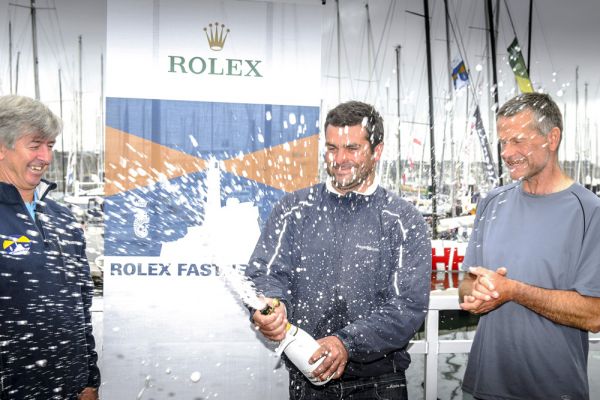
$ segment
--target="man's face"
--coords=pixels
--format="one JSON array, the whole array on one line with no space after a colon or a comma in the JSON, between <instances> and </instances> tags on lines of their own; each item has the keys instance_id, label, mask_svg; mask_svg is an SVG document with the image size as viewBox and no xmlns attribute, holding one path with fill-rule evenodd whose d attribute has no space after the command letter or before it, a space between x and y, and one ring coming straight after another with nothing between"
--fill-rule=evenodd
<instances>
[{"instance_id":1,"label":"man's face","mask_svg":"<svg viewBox=\"0 0 600 400\"><path fill-rule=\"evenodd\" d=\"M48 168L53 156L52 151L55 141L41 138L38 134L27 134L22 136L15 142L14 149L10 149L4 145L0 145L0 180L15 185L26 201L29 201L23 193L31 193L33 196L33 191L39 183L43 175Z\"/></svg>"},{"instance_id":2,"label":"man's face","mask_svg":"<svg viewBox=\"0 0 600 400\"><path fill-rule=\"evenodd\" d=\"M370 144L367 138L367 133L361 124L352 126L340 127L329 125L325 133L326 145L325 160L328 174L332 177L332 184L343 194L353 190L361 191L367 187L373 182L375 175L375 167L377 162L380 158L383 144L377 145L374 151L371 151Z\"/></svg>"},{"instance_id":3,"label":"man's face","mask_svg":"<svg viewBox=\"0 0 600 400\"><path fill-rule=\"evenodd\" d=\"M499 117L497 121L498 136L502 147L501 156L509 170L512 180L527 180L540 174L549 164L551 152L548 146L548 141L547 137L542 135L534 126L534 116L531 110L525 110L511 117Z\"/></svg>"}]
</instances>

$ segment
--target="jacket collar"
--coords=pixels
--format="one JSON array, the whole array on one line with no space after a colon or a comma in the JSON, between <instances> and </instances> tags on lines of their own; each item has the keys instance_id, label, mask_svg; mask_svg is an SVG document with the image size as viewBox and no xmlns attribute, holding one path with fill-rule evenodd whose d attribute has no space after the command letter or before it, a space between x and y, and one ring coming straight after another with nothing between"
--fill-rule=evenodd
<instances>
[{"instance_id":1,"label":"jacket collar","mask_svg":"<svg viewBox=\"0 0 600 400\"><path fill-rule=\"evenodd\" d=\"M379 178L377 175L373 183L363 192L354 191L348 192L351 193L355 193L359 195L365 196L369 196L373 194L376 190L379 185ZM333 186L331 177L330 179L329 177L325 182L327 191L336 195L342 197L344 196Z\"/></svg>"},{"instance_id":2,"label":"jacket collar","mask_svg":"<svg viewBox=\"0 0 600 400\"><path fill-rule=\"evenodd\" d=\"M0 202L10 204L18 204L23 203L22 199L19 192L15 186L11 184L3 182L0 182ZM55 189L58 185L56 183L52 182L42 179L39 184L35 190L37 194L38 201L42 201L50 191Z\"/></svg>"},{"instance_id":3,"label":"jacket collar","mask_svg":"<svg viewBox=\"0 0 600 400\"><path fill-rule=\"evenodd\" d=\"M43 201L50 191L51 191L57 188L57 184L44 179L42 179L39 184L35 190L38 196L38 201Z\"/></svg>"}]
</instances>

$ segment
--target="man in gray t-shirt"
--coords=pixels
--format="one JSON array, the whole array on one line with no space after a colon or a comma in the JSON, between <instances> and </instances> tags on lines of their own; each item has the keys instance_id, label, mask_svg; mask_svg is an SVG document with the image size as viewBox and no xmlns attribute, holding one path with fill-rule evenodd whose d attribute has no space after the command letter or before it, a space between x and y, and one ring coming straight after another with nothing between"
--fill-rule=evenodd
<instances>
[{"instance_id":1,"label":"man in gray t-shirt","mask_svg":"<svg viewBox=\"0 0 600 400\"><path fill-rule=\"evenodd\" d=\"M476 314L482 314L469 358L462 390L478 399L547 399L570 400L589 398L587 371L588 331L599 332L600 326L600 199L564 174L558 164L558 149L562 134L562 121L560 110L547 94L527 93L509 100L499 111L497 119L499 139L503 147L502 156L514 183L493 190L479 202L474 228L462 268L469 271L459 288L462 308Z\"/></svg>"}]
</instances>

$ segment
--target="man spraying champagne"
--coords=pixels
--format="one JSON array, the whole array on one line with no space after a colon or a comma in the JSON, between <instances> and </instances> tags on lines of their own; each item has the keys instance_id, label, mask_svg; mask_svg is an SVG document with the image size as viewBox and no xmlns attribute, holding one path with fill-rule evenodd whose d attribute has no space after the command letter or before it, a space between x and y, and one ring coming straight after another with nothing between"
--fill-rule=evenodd
<instances>
[{"instance_id":1,"label":"man spraying champagne","mask_svg":"<svg viewBox=\"0 0 600 400\"><path fill-rule=\"evenodd\" d=\"M261 234L246 272L275 311L267 315L255 310L253 320L267 340L281 341L286 337L288 320L316 339L319 345L310 357L309 364L316 365L311 377L326 384L317 386L301 373L296 365L288 362L290 399L343 399L372 398L407 399L405 371L411 361L406 348L409 341L422 324L428 307L431 266L431 248L425 221L412 205L378 185L375 171L383 150L383 120L373 106L352 100L337 106L328 113L325 123L325 162L330 180L285 196L275 207Z\"/></svg>"}]
</instances>

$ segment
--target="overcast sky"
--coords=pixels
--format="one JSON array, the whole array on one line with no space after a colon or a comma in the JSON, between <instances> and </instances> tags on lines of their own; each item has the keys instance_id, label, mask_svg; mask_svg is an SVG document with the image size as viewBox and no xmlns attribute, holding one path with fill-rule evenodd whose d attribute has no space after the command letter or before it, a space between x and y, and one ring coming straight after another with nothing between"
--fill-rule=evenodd
<instances>
[{"instance_id":1,"label":"overcast sky","mask_svg":"<svg viewBox=\"0 0 600 400\"><path fill-rule=\"evenodd\" d=\"M329 108L341 100L353 98L374 103L386 116L389 131L396 123L396 65L394 47L401 44L401 118L418 124L403 124L403 140L410 141L415 137L426 140L427 128L417 123L427 122L427 94L425 60L425 40L423 19L407 12L423 13L423 2L419 0L370 1L371 36L369 35L364 0L340 0L341 38L340 97L338 89L336 2L329 0L322 8L322 95L324 108ZM38 31L41 98L59 112L58 69L62 68L66 149L74 145L73 136L75 115L72 98L78 89L78 35L83 38L84 145L86 149L98 148L100 127L100 56L106 55L106 0L37 0ZM534 86L550 93L567 113L567 135L574 135L575 99L575 68L579 65L579 131L584 128L584 87L588 83L588 113L592 144L594 148L598 120L596 116L600 97L600 54L598 42L600 38L600 0L537 0L534 7L531 72ZM488 123L488 63L484 0L449 0L455 36L451 34L451 47L454 58L458 55L458 43L461 39L466 51L465 57L470 69L487 127ZM526 59L527 44L528 0L504 0L500 2L500 18L497 50L501 103L515 94L514 80L506 59L506 48L514 36L506 8L507 4ZM28 8L14 6L5 0L0 5L0 24L2 31L7 33L9 19L13 27L13 66L16 62L16 53L21 52L19 69L19 93L34 96L30 14ZM437 135L442 136L446 93L448 85L443 4L442 0L430 0L430 7L433 47L433 60L436 124ZM0 93L10 93L8 53L8 33L0 37ZM464 115L464 91L457 98L456 114ZM9 0L14 4L29 6L31 0ZM321 4L321 0L297 0L305 4ZM572 154L575 143L566 142ZM395 148L395 141L390 137L388 143ZM457 119L459 126L466 123Z\"/></svg>"}]
</instances>

